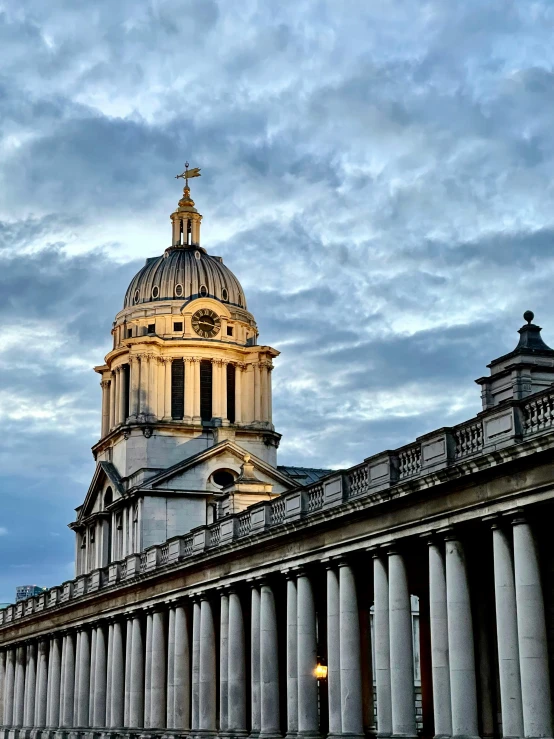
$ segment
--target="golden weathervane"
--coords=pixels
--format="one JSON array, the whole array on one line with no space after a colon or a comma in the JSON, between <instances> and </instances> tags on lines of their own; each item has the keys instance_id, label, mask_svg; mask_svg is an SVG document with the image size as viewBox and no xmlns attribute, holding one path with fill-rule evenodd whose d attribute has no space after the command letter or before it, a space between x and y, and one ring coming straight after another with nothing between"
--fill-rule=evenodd
<instances>
[{"instance_id":1,"label":"golden weathervane","mask_svg":"<svg viewBox=\"0 0 554 739\"><path fill-rule=\"evenodd\" d=\"M185 179L185 187L189 188L188 187L188 179L201 176L200 172L200 168L188 169L189 163L185 161L185 168L184 172L174 177L178 179L180 178Z\"/></svg>"}]
</instances>

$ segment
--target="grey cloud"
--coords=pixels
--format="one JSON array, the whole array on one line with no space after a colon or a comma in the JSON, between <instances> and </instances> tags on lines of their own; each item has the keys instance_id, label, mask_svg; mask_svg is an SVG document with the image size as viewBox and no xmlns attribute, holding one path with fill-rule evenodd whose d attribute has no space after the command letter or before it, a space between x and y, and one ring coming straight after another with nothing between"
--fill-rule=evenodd
<instances>
[{"instance_id":1,"label":"grey cloud","mask_svg":"<svg viewBox=\"0 0 554 739\"><path fill-rule=\"evenodd\" d=\"M275 372L275 424L284 436L280 461L328 466L353 463L383 448L398 446L437 426L461 420L479 409L479 390L473 383L490 359L514 347L523 309L534 309L547 341L554 338L552 181L552 53L548 3L536 3L532 14L512 3L479 1L415 3L329 3L264 4L249 0L239 6L201 0L136 4L130 0L73 3L5 0L0 5L0 311L7 342L18 327L25 331L25 345L0 353L0 387L31 408L54 408L63 400L73 432L27 416L1 418L7 434L0 485L9 535L0 538L0 556L12 564L33 562L34 580L51 583L69 576L73 551L70 533L49 540L44 556L44 531L57 531L84 495L92 466L89 447L95 441L100 397L97 378L87 365L100 362L110 346L110 326L131 277L145 258L167 247L168 217L180 193L173 178L187 157L204 171L192 192L204 217L204 246L225 259L244 285L264 341L282 349ZM0 574L0 599L10 597L15 580ZM26 535L34 542L27 561L20 544ZM140 233L152 223L152 243Z\"/></svg>"}]
</instances>

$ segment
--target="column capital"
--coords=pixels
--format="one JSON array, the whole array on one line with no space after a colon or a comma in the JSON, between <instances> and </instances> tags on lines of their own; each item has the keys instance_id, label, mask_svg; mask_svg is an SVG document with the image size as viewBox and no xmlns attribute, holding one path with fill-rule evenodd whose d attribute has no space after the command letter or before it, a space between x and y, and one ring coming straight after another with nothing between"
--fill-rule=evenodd
<instances>
[{"instance_id":1,"label":"column capital","mask_svg":"<svg viewBox=\"0 0 554 739\"><path fill-rule=\"evenodd\" d=\"M111 384L109 380L102 380L99 384L102 389L107 389L110 385Z\"/></svg>"},{"instance_id":2,"label":"column capital","mask_svg":"<svg viewBox=\"0 0 554 739\"><path fill-rule=\"evenodd\" d=\"M512 511L506 513L505 515L510 518L512 526L515 526L528 523L524 508L519 508Z\"/></svg>"},{"instance_id":3,"label":"column capital","mask_svg":"<svg viewBox=\"0 0 554 739\"><path fill-rule=\"evenodd\" d=\"M177 358L170 356L159 356L158 358L160 363L165 364L170 364Z\"/></svg>"},{"instance_id":4,"label":"column capital","mask_svg":"<svg viewBox=\"0 0 554 739\"><path fill-rule=\"evenodd\" d=\"M129 364L132 365L138 363L139 359L139 355L137 354L130 354L128 358Z\"/></svg>"}]
</instances>

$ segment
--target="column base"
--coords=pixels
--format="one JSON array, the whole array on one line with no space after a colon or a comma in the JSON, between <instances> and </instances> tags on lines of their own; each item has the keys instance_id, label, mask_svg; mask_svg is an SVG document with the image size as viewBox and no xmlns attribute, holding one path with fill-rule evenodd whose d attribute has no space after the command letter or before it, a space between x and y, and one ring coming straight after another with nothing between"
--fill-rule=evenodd
<instances>
[{"instance_id":1,"label":"column base","mask_svg":"<svg viewBox=\"0 0 554 739\"><path fill-rule=\"evenodd\" d=\"M275 730L271 730L265 731L261 730L259 734L259 739L282 739L282 735L279 731Z\"/></svg>"}]
</instances>

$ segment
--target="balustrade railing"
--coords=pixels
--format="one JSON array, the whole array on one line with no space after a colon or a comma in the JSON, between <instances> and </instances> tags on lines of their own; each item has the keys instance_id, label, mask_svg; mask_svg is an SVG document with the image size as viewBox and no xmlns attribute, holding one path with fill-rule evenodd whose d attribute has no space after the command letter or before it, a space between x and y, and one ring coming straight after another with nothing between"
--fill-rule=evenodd
<instances>
[{"instance_id":1,"label":"balustrade railing","mask_svg":"<svg viewBox=\"0 0 554 739\"><path fill-rule=\"evenodd\" d=\"M421 470L421 444L412 444L400 450L398 454L399 466L399 479L401 480L418 474Z\"/></svg>"},{"instance_id":2,"label":"balustrade railing","mask_svg":"<svg viewBox=\"0 0 554 739\"><path fill-rule=\"evenodd\" d=\"M251 512L247 511L238 515L238 534L239 538L245 536L249 534L251 529L251 522L250 513Z\"/></svg>"},{"instance_id":3,"label":"balustrade railing","mask_svg":"<svg viewBox=\"0 0 554 739\"><path fill-rule=\"evenodd\" d=\"M309 513L315 511L319 509L323 506L324 502L324 490L323 485L314 485L316 486L308 489L308 497L307 508Z\"/></svg>"},{"instance_id":4,"label":"balustrade railing","mask_svg":"<svg viewBox=\"0 0 554 739\"><path fill-rule=\"evenodd\" d=\"M549 394L537 397L532 396L523 403L523 432L529 434L553 428L554 422L554 395Z\"/></svg>"},{"instance_id":5,"label":"balustrade railing","mask_svg":"<svg viewBox=\"0 0 554 739\"><path fill-rule=\"evenodd\" d=\"M459 427L454 431L455 447L454 455L457 460L481 451L483 447L483 426L480 420L479 421L463 425Z\"/></svg>"},{"instance_id":6,"label":"balustrade railing","mask_svg":"<svg viewBox=\"0 0 554 739\"><path fill-rule=\"evenodd\" d=\"M348 498L354 498L366 494L368 491L369 475L367 462L362 464L349 471L347 475L348 483L348 491L349 489Z\"/></svg>"},{"instance_id":7,"label":"balustrade railing","mask_svg":"<svg viewBox=\"0 0 554 739\"><path fill-rule=\"evenodd\" d=\"M140 554L140 572L142 573L146 571L147 561L147 554L148 553L144 552Z\"/></svg>"},{"instance_id":8,"label":"balustrade railing","mask_svg":"<svg viewBox=\"0 0 554 739\"><path fill-rule=\"evenodd\" d=\"M271 524L277 524L285 520L286 505L284 497L280 496L271 502L271 507L270 520Z\"/></svg>"},{"instance_id":9,"label":"balustrade railing","mask_svg":"<svg viewBox=\"0 0 554 739\"><path fill-rule=\"evenodd\" d=\"M220 542L220 534L221 530L220 527L220 523L216 523L210 530L209 535L209 546L212 547L218 546Z\"/></svg>"},{"instance_id":10,"label":"balustrade railing","mask_svg":"<svg viewBox=\"0 0 554 739\"><path fill-rule=\"evenodd\" d=\"M0 624L6 624L19 619L83 596L113 584L108 577L108 568L104 567L87 574L84 583L77 587L77 580L53 588L20 607L9 606L0 610ZM327 479L302 488L300 508L292 506L292 510L299 510L297 516L305 517L315 513L326 506L325 493L326 487L344 475L348 499L344 505L348 506L348 500L371 494L372 486L368 463L365 462L344 472L338 472L335 479L331 473ZM454 441L452 450L446 458L446 464L456 464L469 456L488 453L484 429L490 416L493 423L498 415L506 412L502 408L496 407L479 417L454 427L449 431ZM521 420L521 436L525 437L554 429L554 392L550 388L513 404L515 412ZM390 459L395 458L398 466L398 482L389 477L389 487L393 490L414 477L427 475L427 471L422 464L422 444L417 442L388 453ZM257 509L256 505L234 516L237 526L230 528L222 541L222 519L208 526L206 540L208 549L224 546L226 542L247 537L252 534L252 515ZM149 563L148 572L195 555L193 534L188 533L180 537L177 550L171 550L168 541L159 546L159 557ZM285 523L287 519L287 496L299 496L299 489L273 499L270 504L269 528ZM147 572L148 550L136 555L136 564L128 565L133 559L123 559L119 564L119 581ZM379 504L379 499L368 498L368 505ZM380 477L375 484L383 484ZM178 550L178 555L170 553ZM341 497L338 504L343 505Z\"/></svg>"}]
</instances>

